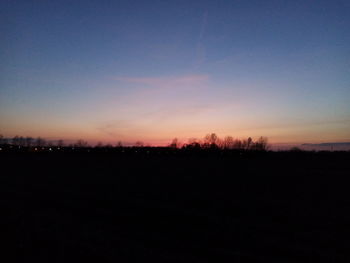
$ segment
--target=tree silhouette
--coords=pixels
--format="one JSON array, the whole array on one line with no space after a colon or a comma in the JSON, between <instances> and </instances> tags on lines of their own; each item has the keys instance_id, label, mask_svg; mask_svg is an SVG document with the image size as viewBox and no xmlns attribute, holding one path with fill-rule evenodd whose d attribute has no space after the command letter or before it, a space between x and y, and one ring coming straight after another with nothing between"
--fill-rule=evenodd
<instances>
[{"instance_id":1,"label":"tree silhouette","mask_svg":"<svg viewBox=\"0 0 350 263\"><path fill-rule=\"evenodd\" d=\"M234 139L233 145L233 149L239 150L243 149L243 144L241 140L237 139L235 141Z\"/></svg>"},{"instance_id":2,"label":"tree silhouette","mask_svg":"<svg viewBox=\"0 0 350 263\"><path fill-rule=\"evenodd\" d=\"M184 147L181 147L187 149L192 150L197 150L201 149L201 143L195 138L191 138L188 140L188 144L182 146Z\"/></svg>"},{"instance_id":3,"label":"tree silhouette","mask_svg":"<svg viewBox=\"0 0 350 263\"><path fill-rule=\"evenodd\" d=\"M136 141L135 143L135 147L143 147L143 145L144 145L142 141Z\"/></svg>"},{"instance_id":4,"label":"tree silhouette","mask_svg":"<svg viewBox=\"0 0 350 263\"><path fill-rule=\"evenodd\" d=\"M265 137L260 137L256 143L254 145L255 150L264 151L268 150L269 146L268 145L268 139Z\"/></svg>"},{"instance_id":5,"label":"tree silhouette","mask_svg":"<svg viewBox=\"0 0 350 263\"><path fill-rule=\"evenodd\" d=\"M169 146L170 147L176 149L177 147L178 149L179 143L177 138L174 138Z\"/></svg>"},{"instance_id":6,"label":"tree silhouette","mask_svg":"<svg viewBox=\"0 0 350 263\"><path fill-rule=\"evenodd\" d=\"M34 141L32 137L26 137L25 140L25 146L29 147L33 146L33 141Z\"/></svg>"},{"instance_id":7,"label":"tree silhouette","mask_svg":"<svg viewBox=\"0 0 350 263\"><path fill-rule=\"evenodd\" d=\"M57 141L57 146L59 147L63 147L64 145L64 141L61 139Z\"/></svg>"},{"instance_id":8,"label":"tree silhouette","mask_svg":"<svg viewBox=\"0 0 350 263\"><path fill-rule=\"evenodd\" d=\"M302 152L303 150L298 147L295 146L291 148L290 151L291 152Z\"/></svg>"},{"instance_id":9,"label":"tree silhouette","mask_svg":"<svg viewBox=\"0 0 350 263\"><path fill-rule=\"evenodd\" d=\"M17 135L13 137L12 140L12 145L17 146L19 146L19 136Z\"/></svg>"},{"instance_id":10,"label":"tree silhouette","mask_svg":"<svg viewBox=\"0 0 350 263\"><path fill-rule=\"evenodd\" d=\"M40 137L38 137L35 142L35 145L39 147L44 147L46 145L46 141Z\"/></svg>"},{"instance_id":11,"label":"tree silhouette","mask_svg":"<svg viewBox=\"0 0 350 263\"><path fill-rule=\"evenodd\" d=\"M206 148L217 148L218 146L218 140L219 142L218 136L214 133L210 133L212 134L207 134L204 138L204 142L203 147Z\"/></svg>"},{"instance_id":12,"label":"tree silhouette","mask_svg":"<svg viewBox=\"0 0 350 263\"><path fill-rule=\"evenodd\" d=\"M234 145L234 140L232 136L226 136L223 141L222 146L222 148L227 149L233 149Z\"/></svg>"},{"instance_id":13,"label":"tree silhouette","mask_svg":"<svg viewBox=\"0 0 350 263\"><path fill-rule=\"evenodd\" d=\"M247 140L246 149L249 150L251 148L253 141L251 137L250 136Z\"/></svg>"},{"instance_id":14,"label":"tree silhouette","mask_svg":"<svg viewBox=\"0 0 350 263\"><path fill-rule=\"evenodd\" d=\"M79 148L86 147L88 146L88 142L81 139L77 140L78 141L74 144L74 148L75 147Z\"/></svg>"},{"instance_id":15,"label":"tree silhouette","mask_svg":"<svg viewBox=\"0 0 350 263\"><path fill-rule=\"evenodd\" d=\"M1 133L0 138L0 145L3 145L7 143L7 141Z\"/></svg>"},{"instance_id":16,"label":"tree silhouette","mask_svg":"<svg viewBox=\"0 0 350 263\"><path fill-rule=\"evenodd\" d=\"M102 148L103 147L103 143L102 142L98 142L95 147L96 148Z\"/></svg>"},{"instance_id":17,"label":"tree silhouette","mask_svg":"<svg viewBox=\"0 0 350 263\"><path fill-rule=\"evenodd\" d=\"M220 150L259 151L265 151L270 148L267 137L261 137L255 142L250 136L246 139L235 139L231 136L226 136L223 140L214 133L210 133L205 136L202 141L195 138L190 138L187 144L182 144L181 149L194 150L209 149L217 151ZM22 147L30 147L34 146L39 147L43 147L47 145L52 146L52 142L47 143L43 138L38 137L34 140L31 136L24 137L16 135L10 140L11 144L19 147L8 147L17 151ZM119 140L115 146L110 144L104 145L100 142L94 148L111 148L107 151L111 151L114 149L123 147L122 142ZM81 148L89 146L87 141L81 139L68 146L73 147ZM169 145L165 146L175 149L180 149L180 144L177 138L174 138ZM144 147L145 144L141 141L136 141L133 147ZM57 140L56 147L64 147L64 140ZM7 141L2 134L0 137L0 145L4 145ZM152 147L156 150L158 150L163 147ZM129 148L133 146L125 146ZM91 151L90 147L87 151ZM147 147L151 147L147 144ZM40 150L46 150L44 148Z\"/></svg>"}]
</instances>

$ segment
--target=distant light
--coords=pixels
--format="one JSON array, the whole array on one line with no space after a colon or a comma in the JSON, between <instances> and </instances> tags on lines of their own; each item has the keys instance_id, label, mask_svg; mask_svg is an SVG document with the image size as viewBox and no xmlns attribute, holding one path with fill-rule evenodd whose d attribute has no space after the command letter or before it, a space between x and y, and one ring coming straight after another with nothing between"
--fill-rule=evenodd
<instances>
[{"instance_id":1,"label":"distant light","mask_svg":"<svg viewBox=\"0 0 350 263\"><path fill-rule=\"evenodd\" d=\"M39 149L35 148L35 152L36 151Z\"/></svg>"},{"instance_id":2,"label":"distant light","mask_svg":"<svg viewBox=\"0 0 350 263\"><path fill-rule=\"evenodd\" d=\"M52 151L52 148L49 148L49 151Z\"/></svg>"},{"instance_id":3,"label":"distant light","mask_svg":"<svg viewBox=\"0 0 350 263\"><path fill-rule=\"evenodd\" d=\"M60 150L60 147L58 147L58 150Z\"/></svg>"},{"instance_id":4,"label":"distant light","mask_svg":"<svg viewBox=\"0 0 350 263\"><path fill-rule=\"evenodd\" d=\"M0 150L1 152L2 148L0 148Z\"/></svg>"}]
</instances>

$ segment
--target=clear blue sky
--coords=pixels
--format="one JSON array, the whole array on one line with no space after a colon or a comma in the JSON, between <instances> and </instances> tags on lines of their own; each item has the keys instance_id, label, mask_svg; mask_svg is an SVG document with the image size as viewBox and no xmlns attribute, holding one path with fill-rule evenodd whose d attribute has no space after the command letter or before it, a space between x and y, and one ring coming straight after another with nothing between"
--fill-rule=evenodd
<instances>
[{"instance_id":1,"label":"clear blue sky","mask_svg":"<svg viewBox=\"0 0 350 263\"><path fill-rule=\"evenodd\" d=\"M162 144L175 137L185 140L191 137L201 137L210 132L216 132L219 136L232 135L236 137L267 136L271 142L305 142L350 141L350 0L314 1L303 0L285 1L119 1L26 1L2 0L0 6L0 132L7 137L16 135L71 139L83 138L92 142L99 141L109 142L142 140L154 144Z\"/></svg>"}]
</instances>

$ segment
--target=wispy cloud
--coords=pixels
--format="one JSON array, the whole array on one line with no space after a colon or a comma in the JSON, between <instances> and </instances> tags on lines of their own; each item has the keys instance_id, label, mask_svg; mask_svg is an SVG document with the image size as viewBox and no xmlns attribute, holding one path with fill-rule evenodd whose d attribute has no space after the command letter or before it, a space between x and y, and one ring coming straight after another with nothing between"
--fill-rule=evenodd
<instances>
[{"instance_id":1,"label":"wispy cloud","mask_svg":"<svg viewBox=\"0 0 350 263\"><path fill-rule=\"evenodd\" d=\"M217 110L217 108L210 105L198 104L186 105L184 108L183 105L167 107L163 107L153 110L145 110L145 112L138 111L137 113L131 116L121 116L118 118L100 123L96 127L99 132L109 136L110 138L117 139L123 139L132 137L137 138L137 137L141 138L147 135L153 136L156 133L162 131L171 129L175 127L179 128L183 126L183 123L191 123L192 118L200 118L204 115Z\"/></svg>"},{"instance_id":2,"label":"wispy cloud","mask_svg":"<svg viewBox=\"0 0 350 263\"><path fill-rule=\"evenodd\" d=\"M109 115L109 119L96 125L98 132L116 140L134 140L138 139L148 141L164 139L168 140L173 136L193 136L205 131L216 121L228 105L225 103L217 103L215 89L211 88L209 75L203 74L189 74L187 75L162 77L144 77L120 76L115 78L121 85L138 87L135 89L131 89L128 95L125 99L122 104L118 103L115 107L115 115Z\"/></svg>"},{"instance_id":3,"label":"wispy cloud","mask_svg":"<svg viewBox=\"0 0 350 263\"><path fill-rule=\"evenodd\" d=\"M206 49L203 43L203 37L204 37L207 25L208 16L208 12L207 11L203 13L199 35L197 44L196 49L196 57L194 63L194 68L198 68L201 65L206 61Z\"/></svg>"},{"instance_id":4,"label":"wispy cloud","mask_svg":"<svg viewBox=\"0 0 350 263\"><path fill-rule=\"evenodd\" d=\"M157 102L152 107L157 104L158 105L164 103L168 104L173 103L179 104L181 101L196 100L199 98L194 98L195 94L204 93L209 87L209 75L192 74L188 75L165 77L116 77L117 80L123 83L133 84L137 86L137 90L134 90L130 96L130 101L146 103L147 102Z\"/></svg>"},{"instance_id":5,"label":"wispy cloud","mask_svg":"<svg viewBox=\"0 0 350 263\"><path fill-rule=\"evenodd\" d=\"M197 75L193 74L195 75L188 75L173 77L117 77L116 79L123 82L140 84L154 87L167 88L173 88L187 86L185 87L196 86L206 83L208 81L209 77L208 75Z\"/></svg>"}]
</instances>

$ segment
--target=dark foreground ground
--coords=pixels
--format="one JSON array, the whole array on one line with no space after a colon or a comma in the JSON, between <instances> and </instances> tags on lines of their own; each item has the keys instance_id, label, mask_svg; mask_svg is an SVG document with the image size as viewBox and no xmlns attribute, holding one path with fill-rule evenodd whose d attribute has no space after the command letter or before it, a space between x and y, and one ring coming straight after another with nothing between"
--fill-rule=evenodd
<instances>
[{"instance_id":1,"label":"dark foreground ground","mask_svg":"<svg viewBox=\"0 0 350 263\"><path fill-rule=\"evenodd\" d=\"M98 153L3 153L0 155L1 165L0 187L1 223L1 240L7 244L1 248L11 256L12 261L21 262L130 262L245 262L249 261L270 262L350 262L350 192L349 188L350 153L247 153L231 155L199 155L181 154L177 155Z\"/></svg>"}]
</instances>

